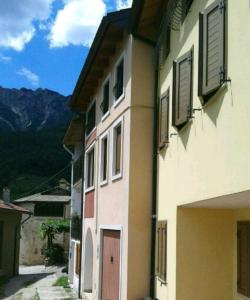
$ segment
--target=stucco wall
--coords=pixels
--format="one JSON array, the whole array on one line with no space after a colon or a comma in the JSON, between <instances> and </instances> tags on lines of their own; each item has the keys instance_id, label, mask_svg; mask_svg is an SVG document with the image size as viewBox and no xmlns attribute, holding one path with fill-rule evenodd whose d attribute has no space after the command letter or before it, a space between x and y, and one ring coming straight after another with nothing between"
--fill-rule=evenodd
<instances>
[{"instance_id":1,"label":"stucco wall","mask_svg":"<svg viewBox=\"0 0 250 300\"><path fill-rule=\"evenodd\" d=\"M2 250L1 273L7 276L11 276L17 274L18 274L19 260L19 254L20 234L20 230L21 214L14 212L9 212L6 210L0 210L0 221L4 221L3 228L3 233Z\"/></svg>"}]
</instances>

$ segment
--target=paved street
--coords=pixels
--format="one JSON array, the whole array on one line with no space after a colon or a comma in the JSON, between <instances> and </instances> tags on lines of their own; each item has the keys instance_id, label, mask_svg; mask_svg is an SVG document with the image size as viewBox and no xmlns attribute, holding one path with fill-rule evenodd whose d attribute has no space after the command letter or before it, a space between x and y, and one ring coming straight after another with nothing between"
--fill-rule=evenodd
<instances>
[{"instance_id":1,"label":"paved street","mask_svg":"<svg viewBox=\"0 0 250 300\"><path fill-rule=\"evenodd\" d=\"M47 267L46 270L44 266L34 266L30 267L20 266L20 275L13 278L7 283L4 289L4 293L5 297L1 297L1 299L16 300L73 300L77 299L76 295L72 291L71 289L65 289L62 287L54 287L53 285L59 277L63 276L62 268L54 267Z\"/></svg>"}]
</instances>

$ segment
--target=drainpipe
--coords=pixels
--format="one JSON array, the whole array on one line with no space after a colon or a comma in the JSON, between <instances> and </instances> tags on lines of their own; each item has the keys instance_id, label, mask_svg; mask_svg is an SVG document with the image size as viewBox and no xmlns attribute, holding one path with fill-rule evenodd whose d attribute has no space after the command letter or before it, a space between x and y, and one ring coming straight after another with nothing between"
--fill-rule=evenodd
<instances>
[{"instance_id":1,"label":"drainpipe","mask_svg":"<svg viewBox=\"0 0 250 300\"><path fill-rule=\"evenodd\" d=\"M85 202L84 199L84 179L85 171L84 173L85 167L85 131L86 115L84 111L80 116L82 117L82 124L83 128L82 139L82 163L81 190L81 206L80 225L80 266L79 279L78 294L78 298L81 298L81 294L82 276L82 261L83 243L84 223L83 219L84 217Z\"/></svg>"},{"instance_id":2,"label":"drainpipe","mask_svg":"<svg viewBox=\"0 0 250 300\"><path fill-rule=\"evenodd\" d=\"M158 171L157 157L158 145L158 85L159 61L157 47L155 48L154 71L154 98L153 103L154 101L153 132L153 154L152 177L152 217L151 240L151 260L150 293L150 297L154 300L155 292L155 263L156 233L157 211L157 193Z\"/></svg>"}]
</instances>

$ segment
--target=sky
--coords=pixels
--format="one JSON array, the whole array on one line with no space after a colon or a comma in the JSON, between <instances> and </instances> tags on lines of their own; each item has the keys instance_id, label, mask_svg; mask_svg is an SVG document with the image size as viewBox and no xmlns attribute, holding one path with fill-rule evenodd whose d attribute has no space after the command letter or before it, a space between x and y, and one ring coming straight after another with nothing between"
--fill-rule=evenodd
<instances>
[{"instance_id":1,"label":"sky","mask_svg":"<svg viewBox=\"0 0 250 300\"><path fill-rule=\"evenodd\" d=\"M109 12L129 7L131 6L132 0L21 0L0 0L0 86L7 88L20 88L24 87L30 89L45 88L56 91L64 95L71 95L99 25L103 16Z\"/></svg>"}]
</instances>

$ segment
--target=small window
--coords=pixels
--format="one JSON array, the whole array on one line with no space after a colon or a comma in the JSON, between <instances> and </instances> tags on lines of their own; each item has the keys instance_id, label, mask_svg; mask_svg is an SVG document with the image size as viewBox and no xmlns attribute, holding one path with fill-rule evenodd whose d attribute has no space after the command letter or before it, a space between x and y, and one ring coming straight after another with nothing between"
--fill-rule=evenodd
<instances>
[{"instance_id":1,"label":"small window","mask_svg":"<svg viewBox=\"0 0 250 300\"><path fill-rule=\"evenodd\" d=\"M94 157L95 153L94 146L86 153L86 188L89 189L93 187L94 187Z\"/></svg>"},{"instance_id":2,"label":"small window","mask_svg":"<svg viewBox=\"0 0 250 300\"><path fill-rule=\"evenodd\" d=\"M163 280L161 281L166 282L166 278L167 258L167 221L158 221L157 226L157 252L156 269L156 273L160 280Z\"/></svg>"},{"instance_id":3,"label":"small window","mask_svg":"<svg viewBox=\"0 0 250 300\"><path fill-rule=\"evenodd\" d=\"M114 179L119 177L121 176L122 168L122 124L120 121L113 129L113 175Z\"/></svg>"},{"instance_id":4,"label":"small window","mask_svg":"<svg viewBox=\"0 0 250 300\"><path fill-rule=\"evenodd\" d=\"M86 133L88 136L95 127L96 121L96 106L95 102L94 102L89 110L87 114L87 122L86 129Z\"/></svg>"},{"instance_id":5,"label":"small window","mask_svg":"<svg viewBox=\"0 0 250 300\"><path fill-rule=\"evenodd\" d=\"M246 296L246 297L250 297L250 269L249 265L250 259L250 222L238 222L237 227L237 289L238 293L239 293Z\"/></svg>"},{"instance_id":6,"label":"small window","mask_svg":"<svg viewBox=\"0 0 250 300\"><path fill-rule=\"evenodd\" d=\"M106 114L109 110L109 90L110 84L109 80L104 84L102 94L103 100L102 98L101 109L104 117L105 114L106 116Z\"/></svg>"},{"instance_id":7,"label":"small window","mask_svg":"<svg viewBox=\"0 0 250 300\"><path fill-rule=\"evenodd\" d=\"M174 62L173 71L174 69L173 80L173 104L172 125L180 129L189 121L192 116L192 57L193 55L192 50L187 53Z\"/></svg>"},{"instance_id":8,"label":"small window","mask_svg":"<svg viewBox=\"0 0 250 300\"><path fill-rule=\"evenodd\" d=\"M114 91L115 101L117 101L123 94L124 90L124 59L122 59L119 63L116 68L115 75L115 82Z\"/></svg>"},{"instance_id":9,"label":"small window","mask_svg":"<svg viewBox=\"0 0 250 300\"><path fill-rule=\"evenodd\" d=\"M54 203L56 202L51 203L39 202L41 203L36 203L34 209L34 216L45 217L63 217L64 215L64 204L62 203Z\"/></svg>"},{"instance_id":10,"label":"small window","mask_svg":"<svg viewBox=\"0 0 250 300\"><path fill-rule=\"evenodd\" d=\"M79 276L80 272L80 259L81 255L80 254L80 250L81 248L79 243L77 243L75 249L76 249L75 253L76 257L75 264L75 274Z\"/></svg>"},{"instance_id":11,"label":"small window","mask_svg":"<svg viewBox=\"0 0 250 300\"><path fill-rule=\"evenodd\" d=\"M167 92L167 93L161 97L159 105L159 146L160 148L167 144L169 140L169 88Z\"/></svg>"},{"instance_id":12,"label":"small window","mask_svg":"<svg viewBox=\"0 0 250 300\"><path fill-rule=\"evenodd\" d=\"M102 184L107 183L108 177L108 136L107 134L101 138L101 160L100 177L100 183Z\"/></svg>"},{"instance_id":13,"label":"small window","mask_svg":"<svg viewBox=\"0 0 250 300\"><path fill-rule=\"evenodd\" d=\"M222 0L217 0L206 9L200 16L199 27L199 70L198 93L202 100L204 102L208 101L211 97L220 87L224 82L226 77L225 60L225 2Z\"/></svg>"}]
</instances>

